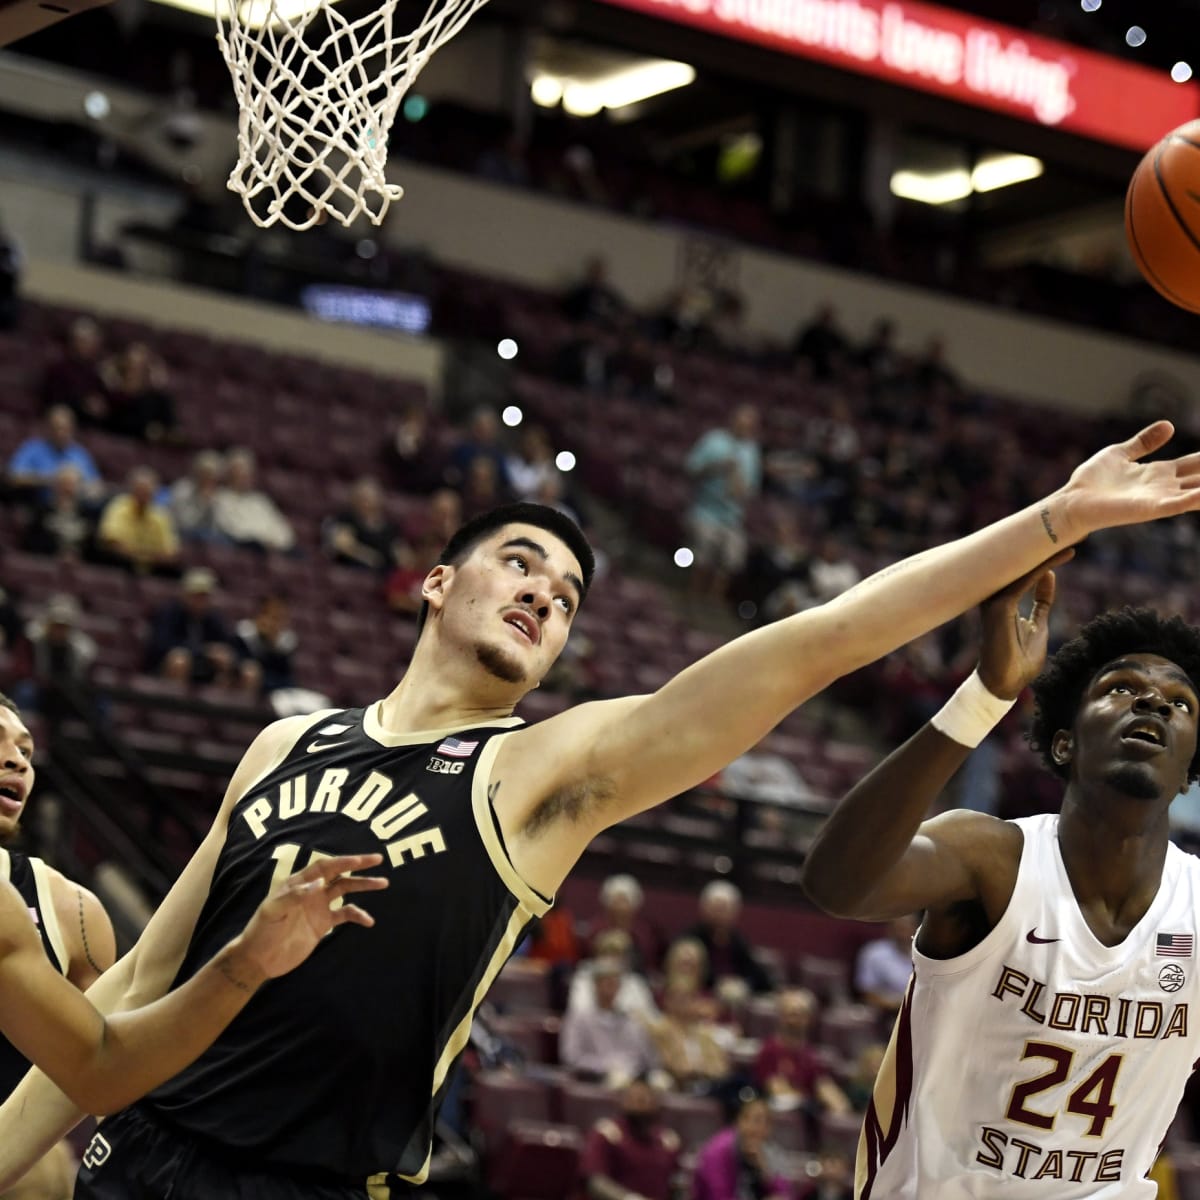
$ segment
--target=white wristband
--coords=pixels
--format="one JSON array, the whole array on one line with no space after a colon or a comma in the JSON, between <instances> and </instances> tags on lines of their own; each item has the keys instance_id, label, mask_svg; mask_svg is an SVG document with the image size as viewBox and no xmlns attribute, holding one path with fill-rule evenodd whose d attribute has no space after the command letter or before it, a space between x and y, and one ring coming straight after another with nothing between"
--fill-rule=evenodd
<instances>
[{"instance_id":1,"label":"white wristband","mask_svg":"<svg viewBox=\"0 0 1200 1200\"><path fill-rule=\"evenodd\" d=\"M977 670L968 677L947 702L931 719L931 724L946 736L966 747L975 748L1012 708L1016 700L1004 700L993 695L982 682Z\"/></svg>"}]
</instances>

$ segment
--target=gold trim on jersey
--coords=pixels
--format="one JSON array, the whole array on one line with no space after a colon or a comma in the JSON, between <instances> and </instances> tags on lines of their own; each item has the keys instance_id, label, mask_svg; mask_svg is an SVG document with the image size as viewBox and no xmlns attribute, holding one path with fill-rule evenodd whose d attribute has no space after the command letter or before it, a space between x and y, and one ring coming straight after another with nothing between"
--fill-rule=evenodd
<instances>
[{"instance_id":1,"label":"gold trim on jersey","mask_svg":"<svg viewBox=\"0 0 1200 1200\"><path fill-rule=\"evenodd\" d=\"M523 724L522 718L514 716L505 717L484 721L475 720L438 729L400 733L389 731L382 726L377 712L384 701L380 700L364 708L363 731L373 740L387 747L413 746L435 741L448 735L470 729L509 728Z\"/></svg>"},{"instance_id":2,"label":"gold trim on jersey","mask_svg":"<svg viewBox=\"0 0 1200 1200\"><path fill-rule=\"evenodd\" d=\"M60 972L66 973L70 964L70 959L60 926L54 900L49 870L44 862L38 858L32 858L28 860L34 876L42 922L49 941L58 959Z\"/></svg>"},{"instance_id":3,"label":"gold trim on jersey","mask_svg":"<svg viewBox=\"0 0 1200 1200\"><path fill-rule=\"evenodd\" d=\"M466 1046L475 1012L490 989L503 966L507 962L532 914L526 907L519 905L514 911L502 936L478 983L468 1011L450 1036L437 1062L433 1076L432 1096L436 1096L443 1085L451 1065ZM415 1185L423 1183L427 1177L432 1151L431 1147L418 1173L398 1177ZM380 1177L376 1176L369 1182L378 1182Z\"/></svg>"},{"instance_id":4,"label":"gold trim on jersey","mask_svg":"<svg viewBox=\"0 0 1200 1200\"><path fill-rule=\"evenodd\" d=\"M508 855L497 833L488 795L491 774L497 754L508 733L490 738L479 757L472 781L472 805L477 827L484 845L499 876L518 901L535 916L542 917L554 903L541 896L520 876Z\"/></svg>"}]
</instances>

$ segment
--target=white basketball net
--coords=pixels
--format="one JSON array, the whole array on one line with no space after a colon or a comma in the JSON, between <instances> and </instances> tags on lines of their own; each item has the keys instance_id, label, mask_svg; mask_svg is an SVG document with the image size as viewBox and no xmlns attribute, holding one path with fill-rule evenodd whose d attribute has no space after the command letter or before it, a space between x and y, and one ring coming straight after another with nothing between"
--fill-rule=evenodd
<instances>
[{"instance_id":1,"label":"white basketball net","mask_svg":"<svg viewBox=\"0 0 1200 1200\"><path fill-rule=\"evenodd\" d=\"M332 0L319 0L296 16L296 0L216 0L218 40L230 70L240 110L237 163L228 180L229 189L241 195L249 216L263 228L278 222L302 231L332 216L347 226L363 211L378 225L403 189L385 178L389 134L401 101L430 57L459 31L486 0L433 0L419 25L412 32L396 32L391 25L397 0L379 0L379 7L352 22L342 17Z\"/></svg>"}]
</instances>

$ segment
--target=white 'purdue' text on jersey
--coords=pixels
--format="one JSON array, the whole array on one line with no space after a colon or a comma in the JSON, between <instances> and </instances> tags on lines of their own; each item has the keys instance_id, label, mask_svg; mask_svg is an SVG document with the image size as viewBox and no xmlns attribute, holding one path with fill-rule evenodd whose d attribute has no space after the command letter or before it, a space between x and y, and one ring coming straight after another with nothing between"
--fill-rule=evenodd
<instances>
[{"instance_id":1,"label":"white 'purdue' text on jersey","mask_svg":"<svg viewBox=\"0 0 1200 1200\"><path fill-rule=\"evenodd\" d=\"M1180 1102L1192 1065L1200 1055L1200 976L1196 947L1200 861L1169 846L1159 890L1144 916L1119 946L1104 947L1091 932L1074 897L1058 845L1057 815L1019 819L1024 841L1014 893L1002 919L980 944L956 958L934 961L914 949L914 973L881 1069L858 1149L856 1200L968 1200L1038 1198L1053 1200L1153 1200L1157 1187L1145 1179Z\"/></svg>"}]
</instances>

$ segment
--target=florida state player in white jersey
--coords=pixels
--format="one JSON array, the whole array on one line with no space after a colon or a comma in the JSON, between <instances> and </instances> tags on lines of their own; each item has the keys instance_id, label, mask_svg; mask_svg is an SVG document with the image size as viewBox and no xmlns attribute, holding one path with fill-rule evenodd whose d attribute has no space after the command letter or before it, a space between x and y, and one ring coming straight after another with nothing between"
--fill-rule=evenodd
<instances>
[{"instance_id":1,"label":"florida state player in white jersey","mask_svg":"<svg viewBox=\"0 0 1200 1200\"><path fill-rule=\"evenodd\" d=\"M915 967L859 1141L855 1197L893 1200L1044 1197L1048 1200L1137 1200L1158 1194L1149 1173L1200 1052L1200 971L1197 967L1200 862L1168 843L1168 807L1197 775L1197 726L1200 704L1200 630L1149 611L1127 609L1098 617L1055 655L1034 685L1036 705L1031 742L1066 785L1060 813L1009 822L975 812L953 811L923 822L930 805L971 751L937 727L963 734L949 706L850 792L837 807L810 854L804 881L815 902L838 915L878 920L924 910L913 953ZM984 605L984 638L977 679L995 698L1013 699L1037 676L1044 658L1055 576L1049 570L1028 577ZM1030 618L1020 616L1019 599L1032 584L1036 595Z\"/></svg>"}]
</instances>

